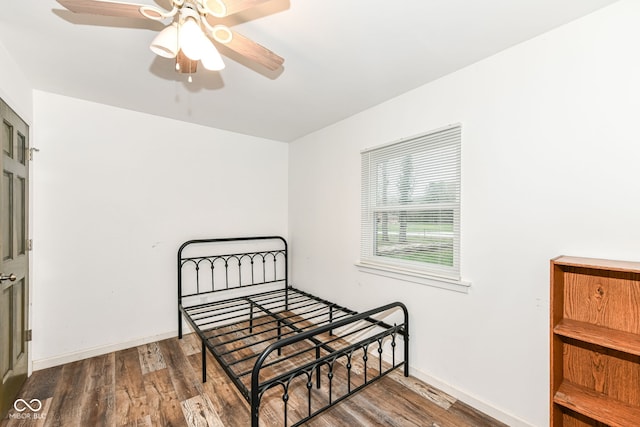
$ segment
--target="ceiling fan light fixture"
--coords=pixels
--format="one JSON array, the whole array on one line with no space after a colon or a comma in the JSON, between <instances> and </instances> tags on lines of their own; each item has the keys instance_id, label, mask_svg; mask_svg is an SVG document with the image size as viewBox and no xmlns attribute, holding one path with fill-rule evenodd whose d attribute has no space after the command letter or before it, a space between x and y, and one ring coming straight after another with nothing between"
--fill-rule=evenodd
<instances>
[{"instance_id":1,"label":"ceiling fan light fixture","mask_svg":"<svg viewBox=\"0 0 640 427\"><path fill-rule=\"evenodd\" d=\"M201 58L201 62L203 67L208 70L213 71L219 71L225 68L224 62L220 54L213 44L210 40L206 40L206 43L202 47L203 54Z\"/></svg>"},{"instance_id":2,"label":"ceiling fan light fixture","mask_svg":"<svg viewBox=\"0 0 640 427\"><path fill-rule=\"evenodd\" d=\"M208 42L198 23L195 19L188 17L184 21L180 27L179 42L181 49L189 59L196 61L201 59L203 47L206 41Z\"/></svg>"},{"instance_id":3,"label":"ceiling fan light fixture","mask_svg":"<svg viewBox=\"0 0 640 427\"><path fill-rule=\"evenodd\" d=\"M151 51L159 56L167 58L175 58L179 50L178 41L178 27L176 23L173 23L166 27L155 37L150 46Z\"/></svg>"}]
</instances>

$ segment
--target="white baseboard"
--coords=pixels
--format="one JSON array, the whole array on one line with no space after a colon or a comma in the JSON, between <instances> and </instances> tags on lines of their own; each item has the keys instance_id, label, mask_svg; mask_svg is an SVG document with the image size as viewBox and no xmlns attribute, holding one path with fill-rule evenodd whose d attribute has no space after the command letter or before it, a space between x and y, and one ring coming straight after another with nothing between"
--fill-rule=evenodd
<instances>
[{"instance_id":1,"label":"white baseboard","mask_svg":"<svg viewBox=\"0 0 640 427\"><path fill-rule=\"evenodd\" d=\"M439 379L426 374L414 368L410 368L410 375L411 375L432 386L467 404L480 411L506 424L511 427L534 427L534 425L530 424L523 420L505 412L475 397L454 388Z\"/></svg>"},{"instance_id":2,"label":"white baseboard","mask_svg":"<svg viewBox=\"0 0 640 427\"><path fill-rule=\"evenodd\" d=\"M79 351L43 359L33 360L33 371L36 371L77 361L113 352L118 351L137 346L174 337L178 335L177 330L158 335L136 339L131 341L108 345L95 347Z\"/></svg>"}]
</instances>

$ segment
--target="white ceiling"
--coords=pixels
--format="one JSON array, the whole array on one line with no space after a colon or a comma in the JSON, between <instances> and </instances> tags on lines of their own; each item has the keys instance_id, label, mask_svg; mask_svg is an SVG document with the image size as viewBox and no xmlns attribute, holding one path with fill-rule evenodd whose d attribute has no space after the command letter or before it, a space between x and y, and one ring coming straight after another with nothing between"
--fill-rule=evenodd
<instances>
[{"instance_id":1,"label":"white ceiling","mask_svg":"<svg viewBox=\"0 0 640 427\"><path fill-rule=\"evenodd\" d=\"M614 2L607 0L272 0L257 9L231 17L232 28L285 58L284 68L273 74L239 58L224 57L227 67L220 72L197 71L193 83L186 83L186 77L175 72L171 60L157 57L147 48L159 27L154 21L77 15L65 10L54 0L15 0L2 2L0 17L0 40L36 89L231 131L287 142L324 127ZM154 4L152 0L133 0L137 3Z\"/></svg>"}]
</instances>

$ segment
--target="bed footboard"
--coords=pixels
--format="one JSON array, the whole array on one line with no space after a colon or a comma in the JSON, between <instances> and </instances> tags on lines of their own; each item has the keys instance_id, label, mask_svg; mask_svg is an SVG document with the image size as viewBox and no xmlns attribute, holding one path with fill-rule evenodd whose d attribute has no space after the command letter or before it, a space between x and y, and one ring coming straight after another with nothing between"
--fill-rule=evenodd
<instances>
[{"instance_id":1,"label":"bed footboard","mask_svg":"<svg viewBox=\"0 0 640 427\"><path fill-rule=\"evenodd\" d=\"M270 393L271 405L279 398L283 412L284 426L298 426L386 375L396 368L404 367L404 376L409 376L409 322L407 307L398 301L318 327L275 342L260 353L251 372L251 427L258 427L261 404L264 397ZM268 372L283 361L282 356L274 357L274 352L281 356L289 348L288 357L298 357L311 351L315 351L315 358L276 375ZM383 321L374 319L376 315L400 309L402 313L402 322L390 325ZM375 329L362 338L354 342L343 339L365 329ZM295 419L289 420L290 406L295 394L298 400L295 405ZM312 348L306 347L300 348L300 342L315 342ZM334 332L341 329L346 331L336 336ZM402 349L397 349L400 341Z\"/></svg>"}]
</instances>

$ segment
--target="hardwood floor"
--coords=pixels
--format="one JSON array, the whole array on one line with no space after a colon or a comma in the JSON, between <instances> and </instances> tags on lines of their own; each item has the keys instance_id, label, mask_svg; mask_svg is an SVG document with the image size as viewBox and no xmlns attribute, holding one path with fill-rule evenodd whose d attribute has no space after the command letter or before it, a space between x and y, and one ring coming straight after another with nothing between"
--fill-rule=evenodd
<instances>
[{"instance_id":1,"label":"hardwood floor","mask_svg":"<svg viewBox=\"0 0 640 427\"><path fill-rule=\"evenodd\" d=\"M27 403L37 398L42 404L41 410L34 412L22 405L17 405L21 412L12 408L7 417L0 422L0 427L47 427L142 426L235 427L250 426L249 406L214 359L208 354L207 383L201 383L200 342L192 333L181 340L173 338L36 372L28 379L19 396ZM399 369L311 420L306 425L314 427L359 426L481 427L505 426L465 404L413 378L404 378ZM263 426L283 426L282 414L265 407L260 414Z\"/></svg>"}]
</instances>

